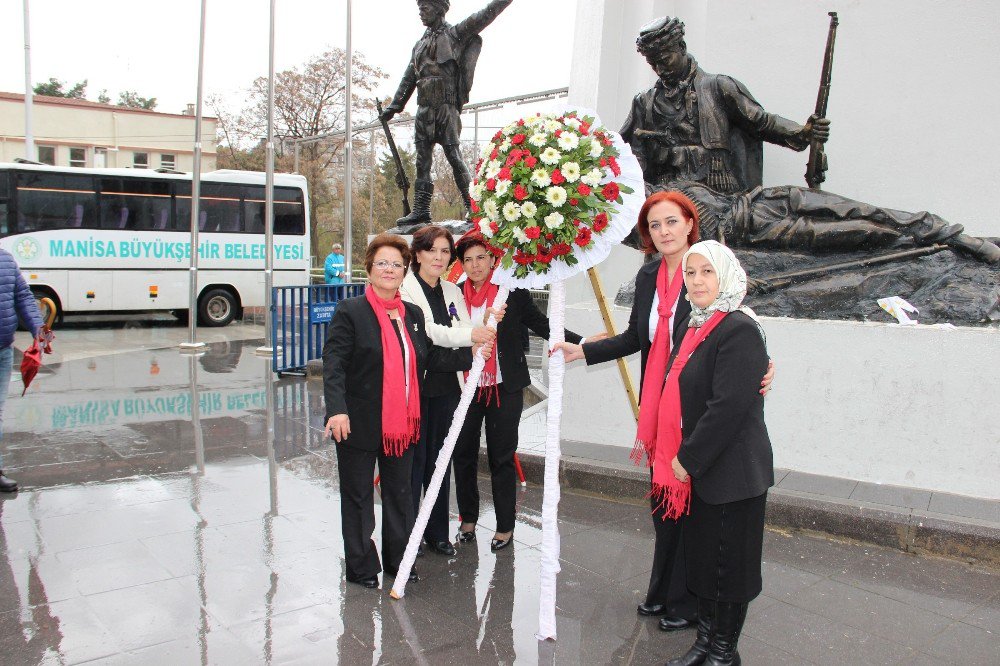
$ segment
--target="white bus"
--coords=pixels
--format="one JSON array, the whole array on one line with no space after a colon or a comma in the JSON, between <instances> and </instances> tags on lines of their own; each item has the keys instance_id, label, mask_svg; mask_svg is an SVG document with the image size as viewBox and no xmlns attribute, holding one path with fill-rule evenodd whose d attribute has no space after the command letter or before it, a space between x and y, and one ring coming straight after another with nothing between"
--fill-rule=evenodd
<instances>
[{"instance_id":1,"label":"white bus","mask_svg":"<svg viewBox=\"0 0 1000 666\"><path fill-rule=\"evenodd\" d=\"M182 318L188 317L189 292L191 173L102 168L63 168L25 163L0 164L0 245L16 258L29 285L38 298L50 297L58 314L167 310ZM264 305L264 232L265 198L263 173L221 170L202 175L201 188L197 311L200 325L225 326L245 308ZM307 186L303 176L276 173L274 193L274 287L309 284L310 243Z\"/></svg>"}]
</instances>

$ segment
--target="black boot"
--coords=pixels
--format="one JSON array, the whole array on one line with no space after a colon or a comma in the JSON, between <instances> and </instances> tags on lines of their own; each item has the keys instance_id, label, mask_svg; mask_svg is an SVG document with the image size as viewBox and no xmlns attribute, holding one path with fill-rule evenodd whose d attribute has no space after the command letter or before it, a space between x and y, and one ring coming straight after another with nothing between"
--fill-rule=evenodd
<instances>
[{"instance_id":1,"label":"black boot","mask_svg":"<svg viewBox=\"0 0 1000 666\"><path fill-rule=\"evenodd\" d=\"M0 492L7 493L13 493L18 491L18 485L16 481L5 476L2 470L0 470Z\"/></svg>"},{"instance_id":2,"label":"black boot","mask_svg":"<svg viewBox=\"0 0 1000 666\"><path fill-rule=\"evenodd\" d=\"M666 666L699 666L705 662L712 636L716 602L710 599L698 598L698 619L696 640L690 649L682 656L668 661Z\"/></svg>"},{"instance_id":3,"label":"black boot","mask_svg":"<svg viewBox=\"0 0 1000 666\"><path fill-rule=\"evenodd\" d=\"M945 242L949 245L954 248L962 251L985 263L1000 263L1000 249L994 244L986 239L970 236L963 233L955 236Z\"/></svg>"},{"instance_id":4,"label":"black boot","mask_svg":"<svg viewBox=\"0 0 1000 666\"><path fill-rule=\"evenodd\" d=\"M430 207L434 189L432 181L419 179L415 181L414 188L413 206L410 214L398 219L396 223L398 227L403 227L402 232L408 233L405 227L419 224L423 224L431 222Z\"/></svg>"},{"instance_id":5,"label":"black boot","mask_svg":"<svg viewBox=\"0 0 1000 666\"><path fill-rule=\"evenodd\" d=\"M737 644L747 612L748 603L716 602L716 613L714 626L707 657L703 663L706 666L739 666L741 659L737 649Z\"/></svg>"},{"instance_id":6,"label":"black boot","mask_svg":"<svg viewBox=\"0 0 1000 666\"><path fill-rule=\"evenodd\" d=\"M456 184L461 194L466 210L466 221L471 220L473 212L471 205L471 199L469 191L470 181L470 177L468 173L460 173L456 170L455 175Z\"/></svg>"}]
</instances>

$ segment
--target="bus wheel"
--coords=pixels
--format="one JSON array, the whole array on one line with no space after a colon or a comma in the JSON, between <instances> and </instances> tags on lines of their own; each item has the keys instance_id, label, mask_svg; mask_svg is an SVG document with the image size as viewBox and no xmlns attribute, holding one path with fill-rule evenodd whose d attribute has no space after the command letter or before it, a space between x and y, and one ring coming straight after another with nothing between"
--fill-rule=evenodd
<instances>
[{"instance_id":1,"label":"bus wheel","mask_svg":"<svg viewBox=\"0 0 1000 666\"><path fill-rule=\"evenodd\" d=\"M205 292L199 300L198 313L199 324L208 327L219 327L228 325L236 316L237 308L236 300L232 293L225 289L217 288Z\"/></svg>"},{"instance_id":2,"label":"bus wheel","mask_svg":"<svg viewBox=\"0 0 1000 666\"><path fill-rule=\"evenodd\" d=\"M59 307L58 301L54 294L45 289L39 288L31 288L32 293L35 298L44 323L49 324L50 320L53 328L57 322L61 323L62 319L62 313Z\"/></svg>"}]
</instances>

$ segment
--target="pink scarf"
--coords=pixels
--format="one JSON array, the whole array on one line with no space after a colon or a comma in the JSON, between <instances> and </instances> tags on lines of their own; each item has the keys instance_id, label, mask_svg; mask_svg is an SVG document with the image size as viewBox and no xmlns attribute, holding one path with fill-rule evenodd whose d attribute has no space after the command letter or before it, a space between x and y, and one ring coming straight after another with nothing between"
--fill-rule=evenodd
<instances>
[{"instance_id":1,"label":"pink scarf","mask_svg":"<svg viewBox=\"0 0 1000 666\"><path fill-rule=\"evenodd\" d=\"M642 440L648 450L653 449L653 476L650 496L659 500L654 513L662 509L664 518L676 519L688 513L691 488L690 480L681 483L673 474L672 462L679 451L682 442L681 419L681 400L679 384L680 375L696 348L729 313L717 310L701 327L688 329L662 387L662 392L656 403L643 403L657 406L647 411L655 413L654 428L651 434L642 432L642 408L640 412L640 429L637 438L641 436L647 438ZM650 375L647 370L646 383L660 384L655 377Z\"/></svg>"},{"instance_id":2,"label":"pink scarf","mask_svg":"<svg viewBox=\"0 0 1000 666\"><path fill-rule=\"evenodd\" d=\"M499 287L491 282L492 270L482 288L477 292L470 279L466 279L463 286L463 292L469 315L472 315L473 308L482 307L491 307L499 291ZM497 349L494 348L490 357L486 362L479 382L481 398L485 392L486 403L488 406L491 395L495 395L499 406L499 393L496 387L497 369ZM468 371L464 377L468 380Z\"/></svg>"},{"instance_id":3,"label":"pink scarf","mask_svg":"<svg viewBox=\"0 0 1000 666\"><path fill-rule=\"evenodd\" d=\"M387 300L380 298L370 286L366 289L365 297L375 313L380 327L383 364L382 389L382 438L383 450L386 455L400 457L412 443L418 439L420 434L420 396L415 352L405 322L405 308L398 290L393 299ZM403 366L405 356L393 329L394 325L387 314L391 309L398 312L406 345L411 349L409 366L406 371L409 379L409 396L407 392Z\"/></svg>"}]
</instances>

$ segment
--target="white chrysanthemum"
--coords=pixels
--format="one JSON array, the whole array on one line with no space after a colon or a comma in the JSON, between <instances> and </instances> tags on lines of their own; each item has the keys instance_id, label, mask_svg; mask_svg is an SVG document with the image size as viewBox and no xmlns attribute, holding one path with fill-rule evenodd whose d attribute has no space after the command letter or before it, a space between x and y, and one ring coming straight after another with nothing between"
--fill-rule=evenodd
<instances>
[{"instance_id":1,"label":"white chrysanthemum","mask_svg":"<svg viewBox=\"0 0 1000 666\"><path fill-rule=\"evenodd\" d=\"M487 179L495 178L498 174L501 168L501 165L499 161L494 160L488 162L486 168L485 175Z\"/></svg>"},{"instance_id":2,"label":"white chrysanthemum","mask_svg":"<svg viewBox=\"0 0 1000 666\"><path fill-rule=\"evenodd\" d=\"M545 124L545 118L536 115L530 117L525 120L525 124L530 127L534 128Z\"/></svg>"},{"instance_id":3,"label":"white chrysanthemum","mask_svg":"<svg viewBox=\"0 0 1000 666\"><path fill-rule=\"evenodd\" d=\"M581 181L585 184L591 187L595 187L599 186L603 178L604 174L602 170L598 168L594 168L581 177Z\"/></svg>"},{"instance_id":4,"label":"white chrysanthemum","mask_svg":"<svg viewBox=\"0 0 1000 666\"><path fill-rule=\"evenodd\" d=\"M546 187L551 184L551 177L548 171L543 168L537 168L532 173L530 179L533 184L537 187Z\"/></svg>"},{"instance_id":5,"label":"white chrysanthemum","mask_svg":"<svg viewBox=\"0 0 1000 666\"><path fill-rule=\"evenodd\" d=\"M578 163L574 162L568 162L561 166L561 172L569 183L575 183L580 177L580 167Z\"/></svg>"},{"instance_id":6,"label":"white chrysanthemum","mask_svg":"<svg viewBox=\"0 0 1000 666\"><path fill-rule=\"evenodd\" d=\"M559 212L553 212L545 217L543 221L546 227L550 230L554 230L560 228L564 222L564 218Z\"/></svg>"},{"instance_id":7,"label":"white chrysanthemum","mask_svg":"<svg viewBox=\"0 0 1000 666\"><path fill-rule=\"evenodd\" d=\"M534 218L537 212L537 208L536 204L531 201L525 201L521 206L521 213L524 217L529 218Z\"/></svg>"},{"instance_id":8,"label":"white chrysanthemum","mask_svg":"<svg viewBox=\"0 0 1000 666\"><path fill-rule=\"evenodd\" d=\"M565 188L558 186L548 187L546 191L546 199L548 203L557 208L562 206L567 201L567 194Z\"/></svg>"},{"instance_id":9,"label":"white chrysanthemum","mask_svg":"<svg viewBox=\"0 0 1000 666\"><path fill-rule=\"evenodd\" d=\"M579 129L582 124L581 121L576 118L567 118L563 121L567 126L571 127L575 130Z\"/></svg>"},{"instance_id":10,"label":"white chrysanthemum","mask_svg":"<svg viewBox=\"0 0 1000 666\"><path fill-rule=\"evenodd\" d=\"M604 151L604 146L597 139L591 138L590 143L589 156L594 159L600 158Z\"/></svg>"},{"instance_id":11,"label":"white chrysanthemum","mask_svg":"<svg viewBox=\"0 0 1000 666\"><path fill-rule=\"evenodd\" d=\"M511 186L511 181L507 180L499 180L497 183L495 192L497 197L502 197L506 196Z\"/></svg>"},{"instance_id":12,"label":"white chrysanthemum","mask_svg":"<svg viewBox=\"0 0 1000 666\"><path fill-rule=\"evenodd\" d=\"M519 205L511 201L504 205L502 212L505 219L510 222L514 222L521 217L521 209Z\"/></svg>"},{"instance_id":13,"label":"white chrysanthemum","mask_svg":"<svg viewBox=\"0 0 1000 666\"><path fill-rule=\"evenodd\" d=\"M579 136L575 132L563 131L557 140L557 144L562 150L567 151L573 150L579 146Z\"/></svg>"},{"instance_id":14,"label":"white chrysanthemum","mask_svg":"<svg viewBox=\"0 0 1000 666\"><path fill-rule=\"evenodd\" d=\"M547 142L548 138L544 133L537 132L528 137L528 143L536 147L540 147L544 146Z\"/></svg>"},{"instance_id":15,"label":"white chrysanthemum","mask_svg":"<svg viewBox=\"0 0 1000 666\"><path fill-rule=\"evenodd\" d=\"M511 123L504 127L502 131L503 135L511 135L516 134L519 127L516 123Z\"/></svg>"},{"instance_id":16,"label":"white chrysanthemum","mask_svg":"<svg viewBox=\"0 0 1000 666\"><path fill-rule=\"evenodd\" d=\"M562 157L562 155L559 151L552 147L548 147L543 151L539 157L544 164L552 166L558 164Z\"/></svg>"},{"instance_id":17,"label":"white chrysanthemum","mask_svg":"<svg viewBox=\"0 0 1000 666\"><path fill-rule=\"evenodd\" d=\"M498 150L502 153L507 152L511 148L512 144L511 140L509 138L505 138L501 143Z\"/></svg>"},{"instance_id":18,"label":"white chrysanthemum","mask_svg":"<svg viewBox=\"0 0 1000 666\"><path fill-rule=\"evenodd\" d=\"M487 142L483 147L480 153L480 157L484 160L483 167L487 159L492 152L494 146L491 142Z\"/></svg>"},{"instance_id":19,"label":"white chrysanthemum","mask_svg":"<svg viewBox=\"0 0 1000 666\"><path fill-rule=\"evenodd\" d=\"M520 227L512 227L512 233L517 240L522 244L527 244L531 241L528 237Z\"/></svg>"},{"instance_id":20,"label":"white chrysanthemum","mask_svg":"<svg viewBox=\"0 0 1000 666\"><path fill-rule=\"evenodd\" d=\"M481 219L478 225L481 232L485 237L489 238L493 238L493 232L490 226L491 224L491 220L485 218Z\"/></svg>"},{"instance_id":21,"label":"white chrysanthemum","mask_svg":"<svg viewBox=\"0 0 1000 666\"><path fill-rule=\"evenodd\" d=\"M499 216L499 212L496 199L492 197L487 199L483 205L483 210L487 217L495 221Z\"/></svg>"},{"instance_id":22,"label":"white chrysanthemum","mask_svg":"<svg viewBox=\"0 0 1000 666\"><path fill-rule=\"evenodd\" d=\"M545 122L544 126L546 131L552 133L562 128L564 126L559 121L553 118L548 118Z\"/></svg>"},{"instance_id":23,"label":"white chrysanthemum","mask_svg":"<svg viewBox=\"0 0 1000 666\"><path fill-rule=\"evenodd\" d=\"M471 186L469 192L472 199L476 201L481 201L485 192L485 186L480 182Z\"/></svg>"}]
</instances>

